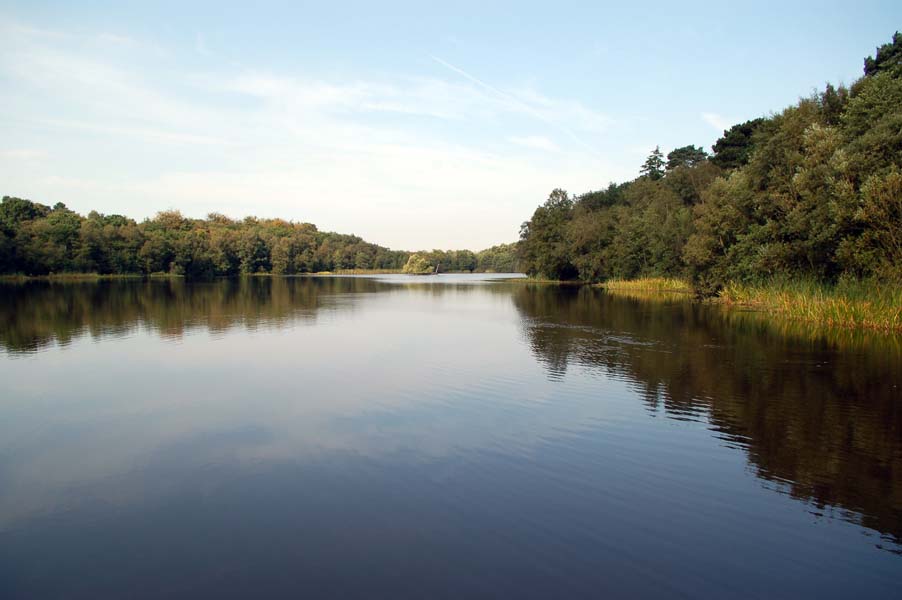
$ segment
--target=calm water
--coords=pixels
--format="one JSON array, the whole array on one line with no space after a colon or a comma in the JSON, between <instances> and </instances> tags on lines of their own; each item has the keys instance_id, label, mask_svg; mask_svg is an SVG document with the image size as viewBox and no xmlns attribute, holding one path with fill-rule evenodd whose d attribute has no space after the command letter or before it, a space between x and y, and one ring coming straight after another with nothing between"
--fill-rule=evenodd
<instances>
[{"instance_id":1,"label":"calm water","mask_svg":"<svg viewBox=\"0 0 902 600\"><path fill-rule=\"evenodd\" d=\"M902 353L900 340L842 333L831 337L767 324L752 314L728 313L683 302L657 303L608 296L595 289L481 281L476 276L259 279L196 284L169 281L0 285L0 598L450 597L898 597L902 588Z\"/></svg>"}]
</instances>

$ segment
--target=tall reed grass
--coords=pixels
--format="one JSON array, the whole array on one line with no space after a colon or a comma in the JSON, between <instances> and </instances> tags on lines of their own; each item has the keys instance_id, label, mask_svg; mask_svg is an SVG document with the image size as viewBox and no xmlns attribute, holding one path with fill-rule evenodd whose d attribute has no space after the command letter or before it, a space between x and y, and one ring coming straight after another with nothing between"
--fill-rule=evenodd
<instances>
[{"instance_id":1,"label":"tall reed grass","mask_svg":"<svg viewBox=\"0 0 902 600\"><path fill-rule=\"evenodd\" d=\"M720 300L727 305L747 306L788 318L833 327L848 327L892 331L902 331L902 286L854 280L842 280L834 286L809 280L801 279L784 281L776 280L760 284L743 284L731 282L720 292Z\"/></svg>"},{"instance_id":2,"label":"tall reed grass","mask_svg":"<svg viewBox=\"0 0 902 600\"><path fill-rule=\"evenodd\" d=\"M680 293L690 293L692 289L689 283L680 279L660 277L651 277L649 278L641 278L633 280L624 280L612 279L600 284L605 290L614 291L663 292Z\"/></svg>"}]
</instances>

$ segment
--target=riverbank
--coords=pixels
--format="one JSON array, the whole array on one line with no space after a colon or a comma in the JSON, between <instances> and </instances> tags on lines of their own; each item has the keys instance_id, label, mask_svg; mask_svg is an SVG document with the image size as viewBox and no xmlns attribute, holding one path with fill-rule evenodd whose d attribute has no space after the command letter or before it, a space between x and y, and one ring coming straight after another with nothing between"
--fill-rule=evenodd
<instances>
[{"instance_id":1,"label":"riverbank","mask_svg":"<svg viewBox=\"0 0 902 600\"><path fill-rule=\"evenodd\" d=\"M609 280L599 285L608 291L615 292L651 292L684 293L689 294L693 291L691 285L686 281L678 279L668 278L641 278L634 280Z\"/></svg>"},{"instance_id":2,"label":"riverbank","mask_svg":"<svg viewBox=\"0 0 902 600\"><path fill-rule=\"evenodd\" d=\"M326 276L355 275L369 275L392 274L401 274L403 273L402 269L337 269L339 270L327 271L323 271L312 273L314 275ZM308 274L297 274L300 275L310 275Z\"/></svg>"},{"instance_id":3,"label":"riverbank","mask_svg":"<svg viewBox=\"0 0 902 600\"><path fill-rule=\"evenodd\" d=\"M891 332L902 332L902 286L860 281L843 281L834 286L805 280L790 281L771 281L756 285L729 283L716 297L703 300L703 302L719 304L727 308L751 309L765 316L813 324L825 328L864 329ZM670 278L642 278L634 280L612 280L596 285L609 293L642 299L686 301L694 298L692 286L685 280ZM0 275L0 282L20 283L30 281L72 282L87 281L153 279L183 279L182 276L167 273L137 274L58 273L43 275ZM285 276L258 272L252 277L291 277L400 274L400 269L347 269ZM523 278L509 280L513 282L532 284L584 285L578 282Z\"/></svg>"},{"instance_id":4,"label":"riverbank","mask_svg":"<svg viewBox=\"0 0 902 600\"><path fill-rule=\"evenodd\" d=\"M184 279L184 276L163 272L148 274L102 274L90 272L78 272L76 273L55 273L42 275L8 274L0 275L0 282L55 281L79 281L165 278ZM337 270L289 274L276 274L268 272L250 273L231 276L217 276L215 279L235 277L293 277L330 276L365 275L394 275L403 274L403 269L341 269ZM444 274L491 273L491 271L445 271Z\"/></svg>"},{"instance_id":5,"label":"riverbank","mask_svg":"<svg viewBox=\"0 0 902 600\"><path fill-rule=\"evenodd\" d=\"M217 276L216 279L224 279L246 277L292 278L297 277L332 276L365 275L402 274L402 269L342 269L338 270L328 270L312 272L294 273L289 274L268 272L246 273L228 276Z\"/></svg>"},{"instance_id":6,"label":"riverbank","mask_svg":"<svg viewBox=\"0 0 902 600\"><path fill-rule=\"evenodd\" d=\"M775 280L755 285L730 283L714 298L704 300L704 302L718 303L728 307L753 309L771 316L833 328L867 329L891 332L902 332L902 287L861 281L846 281L831 285L806 280L784 281ZM608 292L622 295L671 298L677 295L688 295L692 293L691 285L684 280L661 278L646 278L629 281L610 281L598 285Z\"/></svg>"},{"instance_id":7,"label":"riverbank","mask_svg":"<svg viewBox=\"0 0 902 600\"><path fill-rule=\"evenodd\" d=\"M181 276L164 273L156 273L148 275L142 274L110 274L88 273L52 273L43 275L8 274L0 275L0 282L54 281L84 281L107 280L119 280L153 278L181 278Z\"/></svg>"},{"instance_id":8,"label":"riverbank","mask_svg":"<svg viewBox=\"0 0 902 600\"><path fill-rule=\"evenodd\" d=\"M898 332L902 331L902 287L889 285L854 281L841 283L834 286L802 280L790 282L772 282L762 285L746 285L730 283L721 291L718 300L729 306L743 306L765 311L782 317L834 327L862 328Z\"/></svg>"}]
</instances>

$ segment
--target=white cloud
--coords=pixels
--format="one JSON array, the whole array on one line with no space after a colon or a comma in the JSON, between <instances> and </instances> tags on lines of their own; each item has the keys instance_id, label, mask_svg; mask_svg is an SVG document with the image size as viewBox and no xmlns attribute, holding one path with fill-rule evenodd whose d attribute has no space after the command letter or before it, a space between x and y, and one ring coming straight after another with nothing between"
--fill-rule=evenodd
<instances>
[{"instance_id":1,"label":"white cloud","mask_svg":"<svg viewBox=\"0 0 902 600\"><path fill-rule=\"evenodd\" d=\"M509 141L513 143L524 147L552 152L560 152L560 147L547 137L539 136L525 136L521 137L513 136L508 138Z\"/></svg>"},{"instance_id":2,"label":"white cloud","mask_svg":"<svg viewBox=\"0 0 902 600\"><path fill-rule=\"evenodd\" d=\"M205 37L202 33L198 32L195 36L195 50L200 54L206 57L210 57L213 54L207 45Z\"/></svg>"},{"instance_id":3,"label":"white cloud","mask_svg":"<svg viewBox=\"0 0 902 600\"><path fill-rule=\"evenodd\" d=\"M188 72L175 57L154 52L153 45L137 40L126 58L71 34L56 36L19 29L0 55L0 75L13 83L0 93L0 108L13 117L7 124L23 147L44 147L50 138L55 152L26 171L0 162L0 177L15 195L64 202L82 213L93 209L141 218L173 206L194 217L215 210L235 216L254 214L313 222L325 229L356 233L370 240L398 248L457 247L479 248L516 238L517 227L555 186L584 191L625 175L584 148L609 125L609 118L572 100L549 97L530 89L506 90L468 77L405 77L328 80L221 64L208 72ZM560 131L572 144L564 148L545 136L516 134L537 124ZM511 154L504 141L544 152ZM108 44L126 43L102 34Z\"/></svg>"},{"instance_id":4,"label":"white cloud","mask_svg":"<svg viewBox=\"0 0 902 600\"><path fill-rule=\"evenodd\" d=\"M0 156L7 159L20 160L31 160L40 159L46 157L47 153L41 150L27 149L9 149L7 150L0 150Z\"/></svg>"},{"instance_id":5,"label":"white cloud","mask_svg":"<svg viewBox=\"0 0 902 600\"><path fill-rule=\"evenodd\" d=\"M706 113L701 114L703 120L720 133L730 128L733 124L732 120L715 113Z\"/></svg>"},{"instance_id":6,"label":"white cloud","mask_svg":"<svg viewBox=\"0 0 902 600\"><path fill-rule=\"evenodd\" d=\"M509 111L523 113L559 129L585 150L597 155L597 150L576 132L583 131L597 134L606 131L612 120L605 115L587 108L580 103L574 101L553 99L530 89L506 90L490 84L460 68L436 56L430 56L434 61L474 84L505 105Z\"/></svg>"},{"instance_id":7,"label":"white cloud","mask_svg":"<svg viewBox=\"0 0 902 600\"><path fill-rule=\"evenodd\" d=\"M137 138L147 141L171 144L228 145L233 143L226 139L202 135L196 135L174 131L155 128L120 126L109 126L97 123L66 120L56 120L50 119L37 122L40 124L50 126L56 129L63 129L78 130L89 133L115 137L124 137Z\"/></svg>"},{"instance_id":8,"label":"white cloud","mask_svg":"<svg viewBox=\"0 0 902 600\"><path fill-rule=\"evenodd\" d=\"M112 45L134 47L140 45L135 40L127 36L110 33L102 33L97 36L99 42Z\"/></svg>"}]
</instances>

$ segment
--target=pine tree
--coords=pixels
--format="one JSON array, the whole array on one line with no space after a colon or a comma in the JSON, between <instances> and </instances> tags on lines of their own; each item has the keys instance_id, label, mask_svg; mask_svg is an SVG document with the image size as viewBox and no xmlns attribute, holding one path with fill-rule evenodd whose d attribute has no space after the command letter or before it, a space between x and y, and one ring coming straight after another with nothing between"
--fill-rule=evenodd
<instances>
[{"instance_id":1,"label":"pine tree","mask_svg":"<svg viewBox=\"0 0 902 600\"><path fill-rule=\"evenodd\" d=\"M704 161L707 157L707 153L701 148L691 145L675 149L667 155L666 171L671 171L681 166L692 167Z\"/></svg>"},{"instance_id":2,"label":"pine tree","mask_svg":"<svg viewBox=\"0 0 902 600\"><path fill-rule=\"evenodd\" d=\"M648 157L640 170L643 176L645 176L652 180L658 180L664 176L664 167L665 163L661 152L659 146L657 146Z\"/></svg>"},{"instance_id":3,"label":"pine tree","mask_svg":"<svg viewBox=\"0 0 902 600\"><path fill-rule=\"evenodd\" d=\"M864 72L866 76L870 76L875 75L879 72L887 71L894 72L898 76L902 68L902 34L897 31L893 36L891 43L884 44L878 48L874 57L866 57L864 63Z\"/></svg>"}]
</instances>

